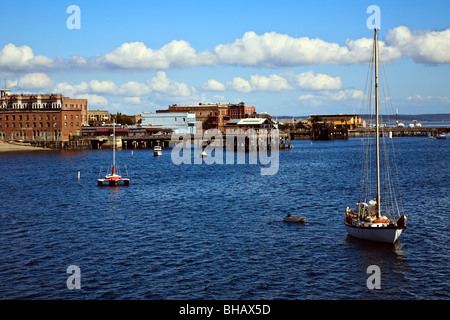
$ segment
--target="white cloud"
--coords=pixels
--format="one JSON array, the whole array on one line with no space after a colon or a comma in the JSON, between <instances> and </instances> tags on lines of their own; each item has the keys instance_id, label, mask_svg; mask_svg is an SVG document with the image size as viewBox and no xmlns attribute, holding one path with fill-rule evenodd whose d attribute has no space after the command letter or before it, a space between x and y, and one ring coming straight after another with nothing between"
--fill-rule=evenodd
<instances>
[{"instance_id":1,"label":"white cloud","mask_svg":"<svg viewBox=\"0 0 450 320\"><path fill-rule=\"evenodd\" d=\"M248 93L252 91L252 89L249 82L246 80L240 77L234 77L231 82L227 82L227 86L229 89L243 93Z\"/></svg>"},{"instance_id":2,"label":"white cloud","mask_svg":"<svg viewBox=\"0 0 450 320\"><path fill-rule=\"evenodd\" d=\"M89 83L89 87L91 92L101 94L105 94L112 95L116 93L118 89L117 88L115 84L110 80L102 81L95 80L91 80Z\"/></svg>"},{"instance_id":3,"label":"white cloud","mask_svg":"<svg viewBox=\"0 0 450 320\"><path fill-rule=\"evenodd\" d=\"M450 97L448 96L423 96L419 94L415 94L414 96L410 96L406 99L409 101L414 102L425 102L430 103L428 102L439 103L450 104Z\"/></svg>"},{"instance_id":4,"label":"white cloud","mask_svg":"<svg viewBox=\"0 0 450 320\"><path fill-rule=\"evenodd\" d=\"M223 91L226 89L224 84L216 80L212 79L210 80L209 80L203 84L202 89L208 91Z\"/></svg>"},{"instance_id":5,"label":"white cloud","mask_svg":"<svg viewBox=\"0 0 450 320\"><path fill-rule=\"evenodd\" d=\"M88 99L88 108L92 108L96 106L104 106L108 105L108 100L104 97L99 95L93 94L78 94L80 95L76 95L75 98L80 99Z\"/></svg>"},{"instance_id":6,"label":"white cloud","mask_svg":"<svg viewBox=\"0 0 450 320\"><path fill-rule=\"evenodd\" d=\"M397 47L406 55L413 59L416 63L433 64L441 64L450 63L450 27L442 31L412 31L405 26L399 26L399 27L389 30L386 37L386 41Z\"/></svg>"},{"instance_id":7,"label":"white cloud","mask_svg":"<svg viewBox=\"0 0 450 320\"><path fill-rule=\"evenodd\" d=\"M341 80L339 76L338 77L334 77L324 74L318 73L320 74L315 75L313 71L312 70L296 75L296 82L299 88L305 90L338 90L342 88Z\"/></svg>"},{"instance_id":8,"label":"white cloud","mask_svg":"<svg viewBox=\"0 0 450 320\"><path fill-rule=\"evenodd\" d=\"M142 102L140 98L141 97L126 97L122 100L126 103L135 104L142 104Z\"/></svg>"},{"instance_id":9,"label":"white cloud","mask_svg":"<svg viewBox=\"0 0 450 320\"><path fill-rule=\"evenodd\" d=\"M52 79L48 77L45 73L29 73L18 79L14 80L8 80L7 82L9 87L13 88L13 90L24 91L31 90L40 91L45 90L49 90L53 87L54 83Z\"/></svg>"},{"instance_id":10,"label":"white cloud","mask_svg":"<svg viewBox=\"0 0 450 320\"><path fill-rule=\"evenodd\" d=\"M268 77L257 75L251 75L249 82L251 86L253 91L263 91L278 92L283 91L292 90L292 87L290 86L285 78L275 74L273 74Z\"/></svg>"},{"instance_id":11,"label":"white cloud","mask_svg":"<svg viewBox=\"0 0 450 320\"><path fill-rule=\"evenodd\" d=\"M317 106L322 105L330 101L346 102L347 103L362 101L365 97L365 94L361 90L351 89L347 89L343 90L340 90L336 92L326 91L321 91L317 94L313 95L314 94L308 94L300 95L298 98L299 101L308 101L308 105L309 104L313 106Z\"/></svg>"},{"instance_id":12,"label":"white cloud","mask_svg":"<svg viewBox=\"0 0 450 320\"><path fill-rule=\"evenodd\" d=\"M148 81L148 84L152 90L152 91L165 94L169 96L182 97L187 97L195 93L195 88L188 86L187 84L174 81L167 78L166 73L162 71L158 71L156 75L152 79Z\"/></svg>"},{"instance_id":13,"label":"white cloud","mask_svg":"<svg viewBox=\"0 0 450 320\"><path fill-rule=\"evenodd\" d=\"M15 72L20 71L34 71L52 67L53 63L52 59L41 55L35 56L32 49L28 46L25 45L18 47L11 43L9 43L3 47L3 48L0 52L0 70Z\"/></svg>"},{"instance_id":14,"label":"white cloud","mask_svg":"<svg viewBox=\"0 0 450 320\"><path fill-rule=\"evenodd\" d=\"M119 47L109 53L92 58L92 62L97 65L123 69L165 69L173 67L183 67L212 64L212 55L208 52L198 53L190 45L187 41L179 40L174 40L158 50L154 50L148 47L142 42L138 42L124 43Z\"/></svg>"},{"instance_id":15,"label":"white cloud","mask_svg":"<svg viewBox=\"0 0 450 320\"><path fill-rule=\"evenodd\" d=\"M248 93L258 91L275 92L279 92L283 91L292 90L292 88L289 84L286 78L275 74L269 76L251 75L249 80L246 80L240 77L236 77L231 80L233 81L227 82L227 88L236 91L244 93Z\"/></svg>"},{"instance_id":16,"label":"white cloud","mask_svg":"<svg viewBox=\"0 0 450 320\"><path fill-rule=\"evenodd\" d=\"M245 33L243 37L235 40L233 43L221 44L215 47L213 51L220 63L252 66L259 67L277 67L294 66L316 64L340 64L363 63L367 62L370 58L372 39L364 38L356 40L347 40L346 46L342 46L336 43L332 43L316 38L312 39L307 37L294 38L288 35L271 32L258 35L255 32L251 31ZM395 48L387 47L384 42L380 41L380 50L385 51L384 58L386 63L399 58L401 54L399 50Z\"/></svg>"}]
</instances>

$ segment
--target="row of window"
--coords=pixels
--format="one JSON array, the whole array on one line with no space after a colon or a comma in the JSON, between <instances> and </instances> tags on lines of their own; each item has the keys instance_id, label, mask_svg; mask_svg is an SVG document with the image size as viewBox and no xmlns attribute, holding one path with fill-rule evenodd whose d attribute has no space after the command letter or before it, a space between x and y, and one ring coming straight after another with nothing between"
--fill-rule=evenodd
<instances>
[{"instance_id":1,"label":"row of window","mask_svg":"<svg viewBox=\"0 0 450 320\"><path fill-rule=\"evenodd\" d=\"M26 122L25 125L26 128L34 127L35 128L37 127L37 123L35 122L32 123L32 126L30 123ZM5 127L3 128L8 128L9 126L9 124L7 123L3 123L5 124L0 123L0 128ZM17 124L19 129L23 127L23 124L20 122ZM11 125L12 128L16 128L16 124L14 121ZM44 125L41 121L39 124L39 127L44 127ZM49 128L51 123L47 122L46 125L47 128ZM58 123L54 122L53 125L54 128L56 128ZM68 127L68 122L64 122L64 127ZM70 122L70 127L74 127L74 122ZM79 122L76 122L75 125L77 127L79 127Z\"/></svg>"},{"instance_id":2,"label":"row of window","mask_svg":"<svg viewBox=\"0 0 450 320\"><path fill-rule=\"evenodd\" d=\"M30 120L30 118L32 118L32 120L36 120L36 115L32 115L31 117L29 115L25 115L25 117L21 116L23 115L18 115L17 118L20 121L22 121L24 117L26 121ZM4 115L4 120L7 121L9 120L9 115ZM16 115L11 115L11 120L14 121L16 120ZM74 115L70 115L70 120L74 120ZM39 117L39 120L43 120L43 116L41 114ZM48 115L46 115L46 120L50 120L50 116ZM55 115L53 115L53 120L57 120L57 116ZM64 120L67 120L67 114L64 115ZM79 115L76 115L75 118L77 120L79 120ZM0 115L0 122L2 119L2 115Z\"/></svg>"}]
</instances>

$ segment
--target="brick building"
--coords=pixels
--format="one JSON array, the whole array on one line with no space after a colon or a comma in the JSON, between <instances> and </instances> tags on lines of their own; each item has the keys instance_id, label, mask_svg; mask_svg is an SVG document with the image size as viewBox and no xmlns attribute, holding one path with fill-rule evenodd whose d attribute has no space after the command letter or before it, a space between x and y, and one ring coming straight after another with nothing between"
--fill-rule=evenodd
<instances>
[{"instance_id":1,"label":"brick building","mask_svg":"<svg viewBox=\"0 0 450 320\"><path fill-rule=\"evenodd\" d=\"M67 140L72 136L81 136L81 126L88 123L87 104L87 99L74 99L65 97L61 94L11 94L10 90L5 89L1 90L0 103L0 140L50 140L63 141Z\"/></svg>"},{"instance_id":2,"label":"brick building","mask_svg":"<svg viewBox=\"0 0 450 320\"><path fill-rule=\"evenodd\" d=\"M174 104L170 106L167 110L157 110L156 113L195 113L195 120L201 122L203 130L212 129L217 129L222 130L227 122L231 119L242 119L250 117L255 114L255 107L246 107L244 103L242 102L238 104L210 104L188 105L179 106Z\"/></svg>"}]
</instances>

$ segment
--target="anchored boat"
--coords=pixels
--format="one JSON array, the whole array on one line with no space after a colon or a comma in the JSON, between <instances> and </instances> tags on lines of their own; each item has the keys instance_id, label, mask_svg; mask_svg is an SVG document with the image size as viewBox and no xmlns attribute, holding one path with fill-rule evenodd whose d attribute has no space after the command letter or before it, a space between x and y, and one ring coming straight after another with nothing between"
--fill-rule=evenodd
<instances>
[{"instance_id":1,"label":"anchored boat","mask_svg":"<svg viewBox=\"0 0 450 320\"><path fill-rule=\"evenodd\" d=\"M162 154L162 150L161 146L157 145L159 146L155 146L153 151L153 155L156 156L161 156Z\"/></svg>"},{"instance_id":2,"label":"anchored boat","mask_svg":"<svg viewBox=\"0 0 450 320\"><path fill-rule=\"evenodd\" d=\"M388 144L393 147L393 143L392 139L385 140L385 135L382 131L384 127L380 125L379 103L378 90L378 62L379 58L377 29L374 29L374 38L372 60L372 69L374 65L375 85L375 125L376 129L375 148L373 148L373 137L367 137L368 142L363 153L365 158L363 162L361 194L360 195L363 201L359 200L356 209L354 210L347 207L344 221L346 229L349 235L357 238L381 242L395 243L406 227L407 216L400 213L400 205L397 199L394 177L398 172L391 170L391 162L394 162L394 154L392 150L389 153ZM375 149L376 176L376 194L374 199L372 193L373 189L371 175L372 171L371 164L373 161L370 150ZM380 146L380 135L382 139L383 146ZM382 151L383 155L382 162L380 160ZM367 95L370 98L372 94ZM383 175L383 181L380 179Z\"/></svg>"},{"instance_id":3,"label":"anchored boat","mask_svg":"<svg viewBox=\"0 0 450 320\"><path fill-rule=\"evenodd\" d=\"M116 144L115 139L115 123L113 123L113 163L111 171L111 173L107 174L104 179L97 179L97 182L98 186L128 186L130 182L130 178L124 178L120 175L115 173L115 148Z\"/></svg>"}]
</instances>

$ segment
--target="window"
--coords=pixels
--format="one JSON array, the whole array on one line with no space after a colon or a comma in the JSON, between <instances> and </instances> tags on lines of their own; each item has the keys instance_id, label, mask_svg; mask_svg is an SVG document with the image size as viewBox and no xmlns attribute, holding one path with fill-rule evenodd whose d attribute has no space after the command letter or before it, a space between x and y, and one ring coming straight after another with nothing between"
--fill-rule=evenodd
<instances>
[{"instance_id":1,"label":"window","mask_svg":"<svg viewBox=\"0 0 450 320\"><path fill-rule=\"evenodd\" d=\"M64 126L67 127L67 122L66 123L65 121Z\"/></svg>"},{"instance_id":2,"label":"window","mask_svg":"<svg viewBox=\"0 0 450 320\"><path fill-rule=\"evenodd\" d=\"M26 119L28 122L29 119L29 115L26 115Z\"/></svg>"},{"instance_id":3,"label":"window","mask_svg":"<svg viewBox=\"0 0 450 320\"><path fill-rule=\"evenodd\" d=\"M18 117L20 122L22 119L22 115L19 115Z\"/></svg>"},{"instance_id":4,"label":"window","mask_svg":"<svg viewBox=\"0 0 450 320\"><path fill-rule=\"evenodd\" d=\"M15 115L13 115L12 118L13 122L15 119Z\"/></svg>"},{"instance_id":5,"label":"window","mask_svg":"<svg viewBox=\"0 0 450 320\"><path fill-rule=\"evenodd\" d=\"M67 115L65 114L64 116L64 120L67 120Z\"/></svg>"},{"instance_id":6,"label":"window","mask_svg":"<svg viewBox=\"0 0 450 320\"><path fill-rule=\"evenodd\" d=\"M76 127L79 127L79 122L77 122L76 125Z\"/></svg>"}]
</instances>

